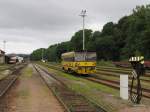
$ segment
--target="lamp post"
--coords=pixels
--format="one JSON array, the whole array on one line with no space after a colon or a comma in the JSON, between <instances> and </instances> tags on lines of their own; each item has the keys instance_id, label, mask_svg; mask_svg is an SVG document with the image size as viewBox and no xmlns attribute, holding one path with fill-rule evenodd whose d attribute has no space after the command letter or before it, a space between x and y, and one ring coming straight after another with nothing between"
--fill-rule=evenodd
<instances>
[{"instance_id":1,"label":"lamp post","mask_svg":"<svg viewBox=\"0 0 150 112\"><path fill-rule=\"evenodd\" d=\"M85 18L87 15L86 14L86 10L82 10L80 15L83 19L83 52L85 49L85 30L84 32L85 28Z\"/></svg>"}]
</instances>

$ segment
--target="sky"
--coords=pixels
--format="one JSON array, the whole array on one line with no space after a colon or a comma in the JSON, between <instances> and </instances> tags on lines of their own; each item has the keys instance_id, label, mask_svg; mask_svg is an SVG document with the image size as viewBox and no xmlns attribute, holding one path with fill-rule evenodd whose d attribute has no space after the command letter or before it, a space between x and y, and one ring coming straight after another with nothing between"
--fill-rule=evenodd
<instances>
[{"instance_id":1,"label":"sky","mask_svg":"<svg viewBox=\"0 0 150 112\"><path fill-rule=\"evenodd\" d=\"M38 48L46 48L51 45L57 43L65 41L69 41L74 34L76 32L82 28L82 18L78 15L80 15L82 9L87 9L87 16L85 19L85 28L90 29L94 31L98 30L101 31L105 23L112 21L116 23L123 16L131 14L133 9L138 5L145 5L150 3L150 0L0 0L0 49L4 49L3 41L6 40L5 48L7 53L23 53L30 54L34 50Z\"/></svg>"}]
</instances>

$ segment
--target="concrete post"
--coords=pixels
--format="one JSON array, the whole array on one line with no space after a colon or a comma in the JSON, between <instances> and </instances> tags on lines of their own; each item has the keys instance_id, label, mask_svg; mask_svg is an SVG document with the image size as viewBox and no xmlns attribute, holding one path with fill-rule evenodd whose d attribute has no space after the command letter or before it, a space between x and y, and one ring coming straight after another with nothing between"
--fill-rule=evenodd
<instances>
[{"instance_id":1,"label":"concrete post","mask_svg":"<svg viewBox=\"0 0 150 112\"><path fill-rule=\"evenodd\" d=\"M128 100L128 75L120 75L120 97L125 100Z\"/></svg>"}]
</instances>

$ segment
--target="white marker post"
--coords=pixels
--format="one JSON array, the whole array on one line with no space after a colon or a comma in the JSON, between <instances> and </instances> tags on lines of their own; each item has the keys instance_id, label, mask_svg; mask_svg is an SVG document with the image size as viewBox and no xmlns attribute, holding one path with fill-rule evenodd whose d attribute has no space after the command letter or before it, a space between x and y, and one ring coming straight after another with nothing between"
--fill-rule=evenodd
<instances>
[{"instance_id":1,"label":"white marker post","mask_svg":"<svg viewBox=\"0 0 150 112\"><path fill-rule=\"evenodd\" d=\"M125 100L128 100L128 75L120 75L120 97Z\"/></svg>"}]
</instances>

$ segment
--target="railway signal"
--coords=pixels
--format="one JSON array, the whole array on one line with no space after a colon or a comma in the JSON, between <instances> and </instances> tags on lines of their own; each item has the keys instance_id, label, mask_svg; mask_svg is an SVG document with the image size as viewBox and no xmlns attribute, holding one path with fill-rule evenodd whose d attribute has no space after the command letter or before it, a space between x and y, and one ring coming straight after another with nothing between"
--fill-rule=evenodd
<instances>
[{"instance_id":1,"label":"railway signal","mask_svg":"<svg viewBox=\"0 0 150 112\"><path fill-rule=\"evenodd\" d=\"M129 60L129 61L131 64L133 69L132 74L132 79L130 91L130 97L132 102L136 104L140 104L140 103L142 96L142 90L141 86L140 77L141 76L145 74L144 61L144 57L142 56L138 56L140 57L131 57ZM135 85L136 90L133 90L133 88Z\"/></svg>"}]
</instances>

